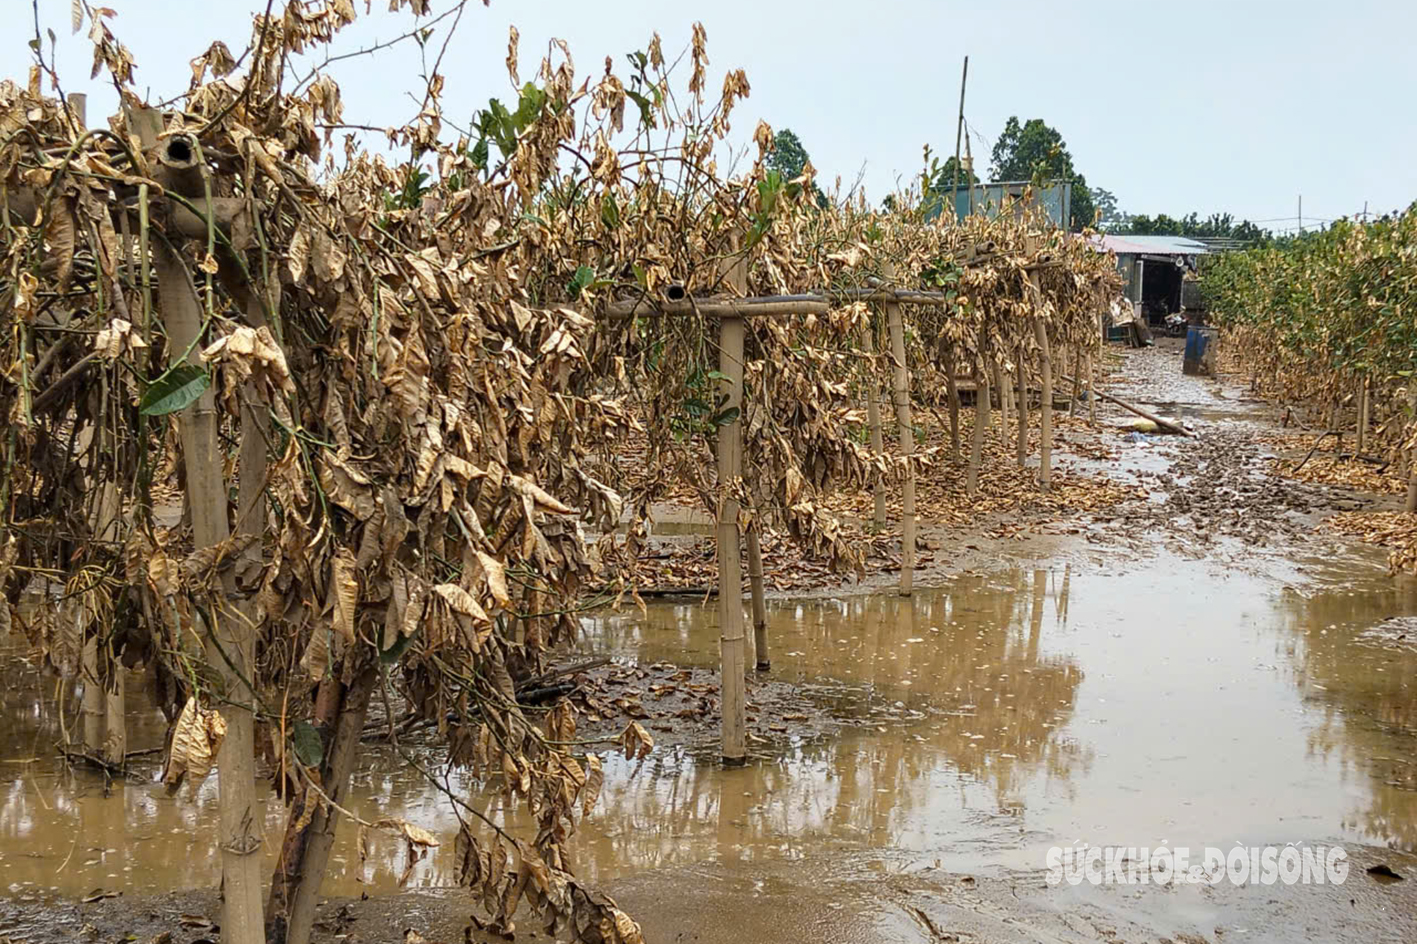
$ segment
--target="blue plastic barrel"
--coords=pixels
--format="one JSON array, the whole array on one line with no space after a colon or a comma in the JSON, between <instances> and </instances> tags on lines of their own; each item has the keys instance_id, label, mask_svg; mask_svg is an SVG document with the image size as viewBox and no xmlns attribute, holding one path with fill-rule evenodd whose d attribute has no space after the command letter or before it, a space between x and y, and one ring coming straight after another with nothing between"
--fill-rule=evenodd
<instances>
[{"instance_id":1,"label":"blue plastic barrel","mask_svg":"<svg viewBox=\"0 0 1417 944\"><path fill-rule=\"evenodd\" d=\"M1183 358L1183 373L1190 375L1208 375L1212 373L1213 347L1215 339L1216 329L1212 327L1193 325L1188 329Z\"/></svg>"}]
</instances>

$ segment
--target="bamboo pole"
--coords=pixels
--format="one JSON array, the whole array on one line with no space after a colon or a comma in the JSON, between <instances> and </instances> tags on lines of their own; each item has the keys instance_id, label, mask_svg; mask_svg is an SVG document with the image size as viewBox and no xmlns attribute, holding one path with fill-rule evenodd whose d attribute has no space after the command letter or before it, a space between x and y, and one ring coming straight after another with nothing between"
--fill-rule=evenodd
<instances>
[{"instance_id":1,"label":"bamboo pole","mask_svg":"<svg viewBox=\"0 0 1417 944\"><path fill-rule=\"evenodd\" d=\"M1364 377L1361 386L1359 400L1356 452L1360 455L1366 453L1368 429L1370 425L1370 386L1368 378Z\"/></svg>"},{"instance_id":2,"label":"bamboo pole","mask_svg":"<svg viewBox=\"0 0 1417 944\"><path fill-rule=\"evenodd\" d=\"M127 750L126 730L125 677L122 662L110 655L107 661L108 676L104 687L105 699L105 716L104 758L109 764L120 767L125 765Z\"/></svg>"},{"instance_id":3,"label":"bamboo pole","mask_svg":"<svg viewBox=\"0 0 1417 944\"><path fill-rule=\"evenodd\" d=\"M718 428L718 473L719 501L717 533L720 632L721 636L721 689L722 759L725 766L742 766L746 760L745 735L745 665L741 562L739 539L739 504L732 491L741 473L741 411L743 395L743 359L745 328L743 317L730 313L721 319L719 369L726 410L736 411L733 421ZM729 273L730 284L738 289L746 283L745 260L739 259Z\"/></svg>"},{"instance_id":4,"label":"bamboo pole","mask_svg":"<svg viewBox=\"0 0 1417 944\"><path fill-rule=\"evenodd\" d=\"M83 744L85 751L97 757L102 754L104 738L104 718L105 704L99 668L98 638L91 632L86 638L83 645L81 678L83 683L82 712L83 720Z\"/></svg>"},{"instance_id":5,"label":"bamboo pole","mask_svg":"<svg viewBox=\"0 0 1417 944\"><path fill-rule=\"evenodd\" d=\"M993 374L993 388L998 391L999 401L999 415L1000 441L1003 445L1008 443L1009 436L1011 405L1011 398L1009 384L1004 381L1004 373L999 361L995 360L991 365Z\"/></svg>"},{"instance_id":6,"label":"bamboo pole","mask_svg":"<svg viewBox=\"0 0 1417 944\"><path fill-rule=\"evenodd\" d=\"M1029 427L1029 395L1024 357L1026 348L1021 343L1017 353L1016 363L1017 413L1018 417L1017 462L1020 468L1024 468L1027 462Z\"/></svg>"},{"instance_id":7,"label":"bamboo pole","mask_svg":"<svg viewBox=\"0 0 1417 944\"><path fill-rule=\"evenodd\" d=\"M1081 391L1082 359L1081 347L1073 349L1073 380L1072 391L1069 403L1069 417L1076 416L1078 399Z\"/></svg>"},{"instance_id":8,"label":"bamboo pole","mask_svg":"<svg viewBox=\"0 0 1417 944\"><path fill-rule=\"evenodd\" d=\"M871 446L874 453L878 456L884 455L884 441L880 406L879 385L876 371L874 329L868 320L863 345L865 353L873 356L868 362L868 368L865 375L865 382L867 386L867 412ZM884 529L886 525L886 510L887 502L885 477L878 474L873 487L874 493L874 505L873 524L878 529Z\"/></svg>"},{"instance_id":9,"label":"bamboo pole","mask_svg":"<svg viewBox=\"0 0 1417 944\"><path fill-rule=\"evenodd\" d=\"M250 664L242 665L243 654L251 648L251 628L227 608L235 589L230 568L223 572L218 593L224 596L212 609L207 642L207 659L216 669L226 691L222 713L228 724L222 751L218 752L219 796L219 844L223 867L222 939L230 944L264 944L259 826L264 820L257 804L254 777L253 696L249 686ZM229 539L228 502L217 435L217 415L214 389L209 388L194 405L178 414L195 546L199 549L217 545ZM158 245L156 260L162 315L172 351L191 350L188 361L200 367L198 337L202 324L202 310L184 264L165 244Z\"/></svg>"},{"instance_id":10,"label":"bamboo pole","mask_svg":"<svg viewBox=\"0 0 1417 944\"><path fill-rule=\"evenodd\" d=\"M737 297L717 296L693 298L680 294L673 298L657 298L646 296L612 302L606 309L606 317L621 320L638 317L705 315L754 317L763 316L790 316L800 314L823 314L845 302L861 301L934 306L955 305L954 295L945 292L881 287L839 289L791 295ZM1027 274L1061 266L1061 262L1045 256L1020 267ZM998 261L998 256L982 256L960 263L964 267Z\"/></svg>"},{"instance_id":11,"label":"bamboo pole","mask_svg":"<svg viewBox=\"0 0 1417 944\"><path fill-rule=\"evenodd\" d=\"M1051 473L1053 385L1051 356L1047 328L1040 311L1033 319L1036 340L1039 348L1041 384L1040 425L1041 440L1039 485L1044 492L1051 488ZM1034 289L1036 298L1041 297L1037 275L1030 275L1029 279Z\"/></svg>"},{"instance_id":12,"label":"bamboo pole","mask_svg":"<svg viewBox=\"0 0 1417 944\"><path fill-rule=\"evenodd\" d=\"M1094 395L1119 406L1154 423L1160 428L1185 436L1194 436L1193 432L1183 425L1174 421L1168 420L1140 408L1108 393L1097 391ZM1066 381L1072 379L1063 374L1061 378Z\"/></svg>"},{"instance_id":13,"label":"bamboo pole","mask_svg":"<svg viewBox=\"0 0 1417 944\"><path fill-rule=\"evenodd\" d=\"M1413 445L1408 451L1408 486L1405 505L1405 511L1410 514L1417 513L1417 445ZM1417 418L1417 382L1409 382L1408 394L1409 404L1409 418Z\"/></svg>"},{"instance_id":14,"label":"bamboo pole","mask_svg":"<svg viewBox=\"0 0 1417 944\"><path fill-rule=\"evenodd\" d=\"M960 458L961 448L960 421L960 397L955 372L954 350L952 346L947 349L945 357L945 369L950 418L951 452L953 461L958 462Z\"/></svg>"},{"instance_id":15,"label":"bamboo pole","mask_svg":"<svg viewBox=\"0 0 1417 944\"><path fill-rule=\"evenodd\" d=\"M1093 356L1089 354L1086 359L1087 386L1089 410L1089 421L1092 425L1096 425L1096 405L1097 401L1095 364Z\"/></svg>"},{"instance_id":16,"label":"bamboo pole","mask_svg":"<svg viewBox=\"0 0 1417 944\"><path fill-rule=\"evenodd\" d=\"M975 416L971 447L971 453L967 473L967 495L977 495L979 474L982 461L984 444L991 421L991 390L988 370L984 369L977 372L977 382Z\"/></svg>"},{"instance_id":17,"label":"bamboo pole","mask_svg":"<svg viewBox=\"0 0 1417 944\"><path fill-rule=\"evenodd\" d=\"M916 532L915 505L915 472L911 460L914 450L914 434L909 395L909 375L905 352L902 310L899 302L886 302L884 306L889 328L894 364L894 395L897 417L900 452L906 463L902 488L902 535L901 568L899 593L904 596L912 595Z\"/></svg>"}]
</instances>

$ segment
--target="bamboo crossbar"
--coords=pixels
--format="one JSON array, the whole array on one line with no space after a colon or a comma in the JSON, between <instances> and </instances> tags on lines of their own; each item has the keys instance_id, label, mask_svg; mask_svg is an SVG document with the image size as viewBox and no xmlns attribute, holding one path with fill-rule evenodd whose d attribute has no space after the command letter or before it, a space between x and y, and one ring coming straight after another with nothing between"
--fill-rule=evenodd
<instances>
[{"instance_id":1,"label":"bamboo crossbar","mask_svg":"<svg viewBox=\"0 0 1417 944\"><path fill-rule=\"evenodd\" d=\"M637 317L701 315L705 316L782 317L796 315L824 315L833 307L848 302L866 301L931 306L944 306L953 302L953 295L944 292L881 287L846 288L814 293L736 298L725 296L663 300L648 296L613 302L607 309L606 316L617 320ZM1057 261L1047 260L1024 265L1023 271L1031 272L1060 265Z\"/></svg>"}]
</instances>

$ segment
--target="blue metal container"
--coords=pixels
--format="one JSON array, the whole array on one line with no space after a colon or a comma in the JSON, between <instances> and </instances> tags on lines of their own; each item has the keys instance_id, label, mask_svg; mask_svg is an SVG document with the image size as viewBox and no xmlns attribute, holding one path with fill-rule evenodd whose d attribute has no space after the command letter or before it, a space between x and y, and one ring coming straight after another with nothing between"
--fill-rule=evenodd
<instances>
[{"instance_id":1,"label":"blue metal container","mask_svg":"<svg viewBox=\"0 0 1417 944\"><path fill-rule=\"evenodd\" d=\"M1188 330L1183 358L1183 372L1188 375L1213 375L1216 332L1216 328L1196 325L1191 325Z\"/></svg>"}]
</instances>

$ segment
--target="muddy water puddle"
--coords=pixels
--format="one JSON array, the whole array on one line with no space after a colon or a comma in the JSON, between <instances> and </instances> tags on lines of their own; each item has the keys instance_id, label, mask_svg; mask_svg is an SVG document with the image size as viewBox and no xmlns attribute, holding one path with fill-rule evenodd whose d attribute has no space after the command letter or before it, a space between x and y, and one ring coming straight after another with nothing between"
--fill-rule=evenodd
<instances>
[{"instance_id":1,"label":"muddy water puddle","mask_svg":"<svg viewBox=\"0 0 1417 944\"><path fill-rule=\"evenodd\" d=\"M895 868L938 862L946 869L980 873L1041 868L1047 847L1070 843L1201 846L1335 840L1417 851L1417 714L1412 697L1417 655L1402 627L1417 614L1417 584L1390 577L1357 551L1353 559L1313 560L1266 578L1162 554L1146 561L972 574L908 600L882 594L775 604L768 614L774 676L805 685L844 722L837 733L755 757L746 769L728 771L682 747L662 747L641 763L609 758L603 800L572 844L577 870L600 882L648 869L712 862L731 867L870 851ZM54 682L17 659L8 649L0 753L0 893L84 895L96 889L144 891L215 885L220 870L211 838L216 816L215 776L195 793L167 799L151 782L114 783L61 769L50 753L59 728ZM588 619L582 649L629 659L712 666L718 656L715 607L687 601ZM435 830L445 845L413 872L412 885L450 885L456 819L446 799L397 757L371 745L354 785L351 806L367 818L398 816ZM352 828L343 828L325 888L330 895L393 890L404 864L400 844L376 836L369 862L359 867ZM129 744L134 751L161 745L161 719L135 696ZM266 804L268 854L278 839L283 810ZM483 801L515 828L529 826L490 793ZM446 785L463 796L477 794L476 785L452 771Z\"/></svg>"}]
</instances>

